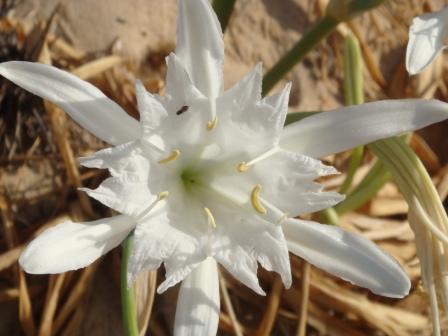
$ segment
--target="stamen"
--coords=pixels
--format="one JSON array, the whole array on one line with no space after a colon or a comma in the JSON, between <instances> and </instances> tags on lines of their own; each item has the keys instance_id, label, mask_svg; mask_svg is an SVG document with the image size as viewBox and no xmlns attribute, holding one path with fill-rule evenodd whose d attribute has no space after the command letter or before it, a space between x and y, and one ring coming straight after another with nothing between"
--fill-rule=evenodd
<instances>
[{"instance_id":1,"label":"stamen","mask_svg":"<svg viewBox=\"0 0 448 336\"><path fill-rule=\"evenodd\" d=\"M158 194L158 199L159 201L165 199L167 196L168 198L169 192L167 191L163 191Z\"/></svg>"},{"instance_id":2,"label":"stamen","mask_svg":"<svg viewBox=\"0 0 448 336\"><path fill-rule=\"evenodd\" d=\"M247 162L242 161L244 162L241 162L238 166L238 168L237 168L239 172L246 172L249 168L249 166L245 163Z\"/></svg>"},{"instance_id":3,"label":"stamen","mask_svg":"<svg viewBox=\"0 0 448 336\"><path fill-rule=\"evenodd\" d=\"M138 216L139 218L137 219L141 219L143 218L150 213L151 210L161 201L168 197L169 193L168 191L161 191L157 196L156 200L155 200L145 209L143 213Z\"/></svg>"},{"instance_id":4,"label":"stamen","mask_svg":"<svg viewBox=\"0 0 448 336\"><path fill-rule=\"evenodd\" d=\"M267 158L268 158L277 152L279 149L278 147L274 147L265 152L248 162L243 161L240 163L239 164L237 168L239 172L246 172L250 167L251 166Z\"/></svg>"},{"instance_id":5,"label":"stamen","mask_svg":"<svg viewBox=\"0 0 448 336\"><path fill-rule=\"evenodd\" d=\"M217 116L213 116L215 117L210 121L207 122L207 130L209 131L213 130L216 126L218 122L218 118Z\"/></svg>"},{"instance_id":6,"label":"stamen","mask_svg":"<svg viewBox=\"0 0 448 336\"><path fill-rule=\"evenodd\" d=\"M267 212L266 208L263 207L259 199L259 195L261 191L262 187L260 184L257 184L253 189L251 193L251 201L252 205L256 211L262 214L266 214Z\"/></svg>"},{"instance_id":7,"label":"stamen","mask_svg":"<svg viewBox=\"0 0 448 336\"><path fill-rule=\"evenodd\" d=\"M180 156L181 152L177 149L175 150L173 150L171 154L167 157L158 161L158 163L163 164L168 163L174 161Z\"/></svg>"},{"instance_id":8,"label":"stamen","mask_svg":"<svg viewBox=\"0 0 448 336\"><path fill-rule=\"evenodd\" d=\"M214 229L216 229L216 223L212 213L211 212L209 208L205 207L204 206L204 210L208 218L209 225Z\"/></svg>"}]
</instances>

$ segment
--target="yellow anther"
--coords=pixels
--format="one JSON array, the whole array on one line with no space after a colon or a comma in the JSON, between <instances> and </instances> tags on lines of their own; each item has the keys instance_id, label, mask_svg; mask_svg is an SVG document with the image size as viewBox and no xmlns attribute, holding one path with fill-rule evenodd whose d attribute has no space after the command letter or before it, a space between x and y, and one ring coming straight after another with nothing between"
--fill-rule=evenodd
<instances>
[{"instance_id":1,"label":"yellow anther","mask_svg":"<svg viewBox=\"0 0 448 336\"><path fill-rule=\"evenodd\" d=\"M167 191L163 191L158 194L158 199L159 201L165 199L169 194L169 192Z\"/></svg>"},{"instance_id":2,"label":"yellow anther","mask_svg":"<svg viewBox=\"0 0 448 336\"><path fill-rule=\"evenodd\" d=\"M216 227L216 223L212 213L211 212L209 208L205 207L204 206L204 210L208 218L209 223L212 227L213 228L215 229Z\"/></svg>"},{"instance_id":3,"label":"yellow anther","mask_svg":"<svg viewBox=\"0 0 448 336\"><path fill-rule=\"evenodd\" d=\"M246 164L247 163L243 161L243 162L240 163L237 168L239 172L246 172L249 168L250 167Z\"/></svg>"},{"instance_id":4,"label":"yellow anther","mask_svg":"<svg viewBox=\"0 0 448 336\"><path fill-rule=\"evenodd\" d=\"M176 149L177 150L173 150L171 154L167 157L158 161L158 163L163 164L171 162L175 160L179 157L181 153L180 151Z\"/></svg>"},{"instance_id":5,"label":"yellow anther","mask_svg":"<svg viewBox=\"0 0 448 336\"><path fill-rule=\"evenodd\" d=\"M207 130L209 131L213 130L216 126L218 122L218 118L216 115L213 119L213 120L207 122Z\"/></svg>"},{"instance_id":6,"label":"yellow anther","mask_svg":"<svg viewBox=\"0 0 448 336\"><path fill-rule=\"evenodd\" d=\"M259 195L261 191L262 187L260 184L257 184L253 189L251 193L251 202L256 211L262 214L266 214L267 212L266 208L263 207L259 199Z\"/></svg>"}]
</instances>

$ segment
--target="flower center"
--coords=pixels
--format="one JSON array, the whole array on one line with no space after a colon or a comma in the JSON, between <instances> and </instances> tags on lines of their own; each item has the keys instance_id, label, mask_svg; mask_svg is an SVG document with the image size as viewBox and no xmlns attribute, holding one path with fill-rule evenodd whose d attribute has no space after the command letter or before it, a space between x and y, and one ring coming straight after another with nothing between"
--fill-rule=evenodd
<instances>
[{"instance_id":1,"label":"flower center","mask_svg":"<svg viewBox=\"0 0 448 336\"><path fill-rule=\"evenodd\" d=\"M287 215L273 206L262 197L262 185L256 184L251 191L247 191L239 190L227 185L223 185L219 180L212 172L189 168L182 171L181 175L181 180L188 197L190 196L195 198L199 201L203 208L210 227L214 229L217 225L213 214L213 209L216 204L226 205L240 209L245 209L249 212L252 212L261 216L266 220L274 224L281 224L287 217ZM236 180L238 175L234 175ZM235 180L235 184L239 183Z\"/></svg>"}]
</instances>

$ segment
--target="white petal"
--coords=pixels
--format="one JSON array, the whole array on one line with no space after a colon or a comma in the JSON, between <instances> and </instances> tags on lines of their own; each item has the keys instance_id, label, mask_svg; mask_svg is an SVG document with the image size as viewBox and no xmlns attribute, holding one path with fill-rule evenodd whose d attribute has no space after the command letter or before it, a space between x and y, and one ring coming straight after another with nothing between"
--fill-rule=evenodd
<instances>
[{"instance_id":1,"label":"white petal","mask_svg":"<svg viewBox=\"0 0 448 336\"><path fill-rule=\"evenodd\" d=\"M258 134L263 133L259 136L270 138L277 138L283 128L288 108L289 96L291 85L287 84L283 90L279 93L261 100L262 65L259 62L256 67L230 89L217 99L216 103L218 108L219 117L226 123L226 132L228 127L239 128L244 133L250 131ZM253 142L259 142L254 139ZM230 119L229 121L224 119Z\"/></svg>"},{"instance_id":2,"label":"white petal","mask_svg":"<svg viewBox=\"0 0 448 336\"><path fill-rule=\"evenodd\" d=\"M36 274L49 274L60 273L86 267L100 257L121 243L135 226L135 222L130 218L123 215L83 223L65 222L46 230L30 243L25 249L20 257L19 262L22 267L27 273Z\"/></svg>"},{"instance_id":3,"label":"white petal","mask_svg":"<svg viewBox=\"0 0 448 336\"><path fill-rule=\"evenodd\" d=\"M448 104L437 100L407 99L409 100L387 100L340 108L336 110L317 114L306 118L285 127L280 140L280 147L316 158L339 152L364 144L421 128L448 118Z\"/></svg>"},{"instance_id":4,"label":"white petal","mask_svg":"<svg viewBox=\"0 0 448 336\"><path fill-rule=\"evenodd\" d=\"M170 287L183 280L195 267L207 257L205 245L206 241L205 237L207 232L206 219L202 209L192 197L188 198L173 187L168 189L169 193L168 197L154 206L137 220L138 223L134 232L134 240L133 251L129 260L128 277L128 282L131 283L139 272L145 270L155 270L163 261L166 271L166 280L158 287L158 293L162 293Z\"/></svg>"},{"instance_id":5,"label":"white petal","mask_svg":"<svg viewBox=\"0 0 448 336\"><path fill-rule=\"evenodd\" d=\"M255 67L240 80L231 88L224 93L219 99L230 100L235 106L240 108L241 111L237 112L241 114L247 111L243 111L243 110L261 100L262 78L262 64L258 63ZM236 112L230 109L229 113L234 113ZM219 114L223 111L218 111Z\"/></svg>"},{"instance_id":6,"label":"white petal","mask_svg":"<svg viewBox=\"0 0 448 336\"><path fill-rule=\"evenodd\" d=\"M52 102L57 105L70 115L76 122L102 140L115 145L127 142L138 138L140 133L138 122L127 114L121 107L107 97L98 89L94 86L69 73L48 65L26 62L12 61L0 64L0 74L28 91Z\"/></svg>"},{"instance_id":7,"label":"white petal","mask_svg":"<svg viewBox=\"0 0 448 336\"><path fill-rule=\"evenodd\" d=\"M448 34L448 6L440 11L432 13L428 13L414 18L409 30L409 39L406 52L406 68L411 75L418 73L425 69L436 57L443 48L445 48L444 44Z\"/></svg>"},{"instance_id":8,"label":"white petal","mask_svg":"<svg viewBox=\"0 0 448 336\"><path fill-rule=\"evenodd\" d=\"M318 211L322 209L330 207L342 201L345 197L335 192L328 192L323 190L323 186L314 180L319 177L337 173L336 169L330 166L326 166L320 161L298 153L280 150L270 157L257 163L246 172L244 177L246 182L252 186L261 183L263 187L261 194L262 197L292 217Z\"/></svg>"},{"instance_id":9,"label":"white petal","mask_svg":"<svg viewBox=\"0 0 448 336\"><path fill-rule=\"evenodd\" d=\"M113 175L119 174L122 167L126 165L127 158L130 156L135 155L136 151L139 154L141 150L138 145L138 142L128 142L118 146L102 149L96 152L92 156L82 157L78 158L78 162L82 165L89 168L109 169Z\"/></svg>"},{"instance_id":10,"label":"white petal","mask_svg":"<svg viewBox=\"0 0 448 336\"><path fill-rule=\"evenodd\" d=\"M165 190L166 186L164 176L161 171L162 167L157 164L151 164L152 162L142 154L137 142L120 145L113 148L101 150L90 157L80 159L81 163L85 166L97 168L108 168L112 176L103 181L97 189L79 188L90 196L107 206L119 212L136 218L148 208L157 198L157 193Z\"/></svg>"},{"instance_id":11,"label":"white petal","mask_svg":"<svg viewBox=\"0 0 448 336\"><path fill-rule=\"evenodd\" d=\"M173 115L184 105L189 106L194 99L203 98L205 97L196 87L191 78L187 70L178 56L171 52L166 59L167 66L166 87L166 92L170 99L174 101L168 106L175 108L175 110L167 109L169 114Z\"/></svg>"},{"instance_id":12,"label":"white petal","mask_svg":"<svg viewBox=\"0 0 448 336\"><path fill-rule=\"evenodd\" d=\"M214 246L215 253L214 256L219 263L226 268L226 270L230 273L239 281L260 295L265 295L265 291L260 287L257 275L257 271L258 267L256 258L238 244L236 244L230 239L228 239L224 238L220 238L220 245Z\"/></svg>"},{"instance_id":13,"label":"white petal","mask_svg":"<svg viewBox=\"0 0 448 336\"><path fill-rule=\"evenodd\" d=\"M312 264L330 273L359 286L370 289L373 293L385 296L400 298L408 294L410 287L409 278L396 261L370 241L360 236L344 231L336 226L323 225L318 223L294 219L289 219L284 222L283 229L291 252L303 258Z\"/></svg>"},{"instance_id":14,"label":"white petal","mask_svg":"<svg viewBox=\"0 0 448 336\"><path fill-rule=\"evenodd\" d=\"M289 81L285 86L279 93L264 98L263 102L273 107L275 112L270 120L271 124L271 127L273 127L279 132L283 128L287 114L288 110L289 99L291 87L291 83Z\"/></svg>"},{"instance_id":15,"label":"white petal","mask_svg":"<svg viewBox=\"0 0 448 336\"><path fill-rule=\"evenodd\" d=\"M208 0L178 0L178 7L177 32L176 55L179 57L186 68L195 86L205 95L210 98L215 98L223 91L223 75L222 70L223 66L224 54L223 38L220 24Z\"/></svg>"},{"instance_id":16,"label":"white petal","mask_svg":"<svg viewBox=\"0 0 448 336\"><path fill-rule=\"evenodd\" d=\"M264 296L264 292L260 287L257 276L257 260L266 270L278 272L286 288L290 287L292 280L289 256L286 241L280 226L269 222L262 216L258 216L251 206L249 209L234 207L218 198L214 199L211 194L207 199L206 204L210 209L216 222L216 227L213 231L211 248L212 256L230 272L234 277L259 294Z\"/></svg>"},{"instance_id":17,"label":"white petal","mask_svg":"<svg viewBox=\"0 0 448 336\"><path fill-rule=\"evenodd\" d=\"M151 93L147 92L145 88L141 82L137 80L135 85L136 89L136 93L138 109L140 114L140 123L142 130L142 136L149 136L153 134L157 129L160 125L162 119L167 117L167 112L157 99L155 99Z\"/></svg>"},{"instance_id":18,"label":"white petal","mask_svg":"<svg viewBox=\"0 0 448 336\"><path fill-rule=\"evenodd\" d=\"M196 268L191 273L182 283L179 294L176 309L174 333L175 336L209 336L216 335L218 327L220 306L218 268L214 258L207 258Z\"/></svg>"},{"instance_id":19,"label":"white petal","mask_svg":"<svg viewBox=\"0 0 448 336\"><path fill-rule=\"evenodd\" d=\"M159 286L158 291L160 294L184 279L198 264L206 258L203 247L200 244L199 239L174 227L170 222L170 215L161 210L153 209L150 217L143 220L137 225L134 235L134 246L132 254L129 260L128 279L128 283L132 283L140 271L157 269L163 261L164 262L166 271L166 280ZM188 220L180 223L182 225L189 225Z\"/></svg>"}]
</instances>

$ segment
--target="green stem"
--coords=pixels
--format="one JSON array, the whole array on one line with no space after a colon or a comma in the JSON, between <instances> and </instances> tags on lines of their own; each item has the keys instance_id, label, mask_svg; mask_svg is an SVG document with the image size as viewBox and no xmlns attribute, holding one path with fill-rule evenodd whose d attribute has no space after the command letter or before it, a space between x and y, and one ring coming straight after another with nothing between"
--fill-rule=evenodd
<instances>
[{"instance_id":1,"label":"green stem","mask_svg":"<svg viewBox=\"0 0 448 336\"><path fill-rule=\"evenodd\" d=\"M362 104L364 100L363 88L362 61L361 51L357 39L353 35L348 34L344 41L343 57L344 61L344 83L345 105L353 105ZM359 146L352 151L346 177L340 188L340 193L346 194L353 182L354 176L362 161L364 150L364 146Z\"/></svg>"},{"instance_id":2,"label":"green stem","mask_svg":"<svg viewBox=\"0 0 448 336\"><path fill-rule=\"evenodd\" d=\"M292 112L287 114L284 126L286 126L290 124L301 120L310 116L314 115L318 113L323 113L320 111L307 111L303 112Z\"/></svg>"},{"instance_id":3,"label":"green stem","mask_svg":"<svg viewBox=\"0 0 448 336\"><path fill-rule=\"evenodd\" d=\"M236 0L214 0L212 5L215 12L221 25L221 27L224 34L225 31L227 26L234 7L235 3Z\"/></svg>"},{"instance_id":4,"label":"green stem","mask_svg":"<svg viewBox=\"0 0 448 336\"><path fill-rule=\"evenodd\" d=\"M338 213L336 212L334 208L326 208L326 209L319 211L319 222L329 224L338 226L340 225L340 221Z\"/></svg>"},{"instance_id":5,"label":"green stem","mask_svg":"<svg viewBox=\"0 0 448 336\"><path fill-rule=\"evenodd\" d=\"M359 44L356 38L352 34L348 34L345 38L344 43L343 54L344 76L344 88L345 104L348 105L362 104L364 102L363 85L363 65L361 52Z\"/></svg>"},{"instance_id":6,"label":"green stem","mask_svg":"<svg viewBox=\"0 0 448 336\"><path fill-rule=\"evenodd\" d=\"M335 206L335 209L339 215L341 215L347 212L352 211L357 209L372 199L383 186L387 182L391 180L391 176L387 169L381 161L375 162L375 164L363 180L351 193L347 195L346 199L342 202Z\"/></svg>"},{"instance_id":7,"label":"green stem","mask_svg":"<svg viewBox=\"0 0 448 336\"><path fill-rule=\"evenodd\" d=\"M311 29L294 45L292 49L283 56L264 76L263 81L262 95L265 96L283 77L286 74L316 45L332 31L339 23L336 19L325 16L311 27Z\"/></svg>"},{"instance_id":8,"label":"green stem","mask_svg":"<svg viewBox=\"0 0 448 336\"><path fill-rule=\"evenodd\" d=\"M137 318L134 291L132 286L128 286L127 278L128 260L132 250L133 237L132 233L123 241L122 246L121 275L120 277L121 283L121 298L122 310L123 322L124 334L127 336L139 336L139 331L137 322Z\"/></svg>"}]
</instances>

